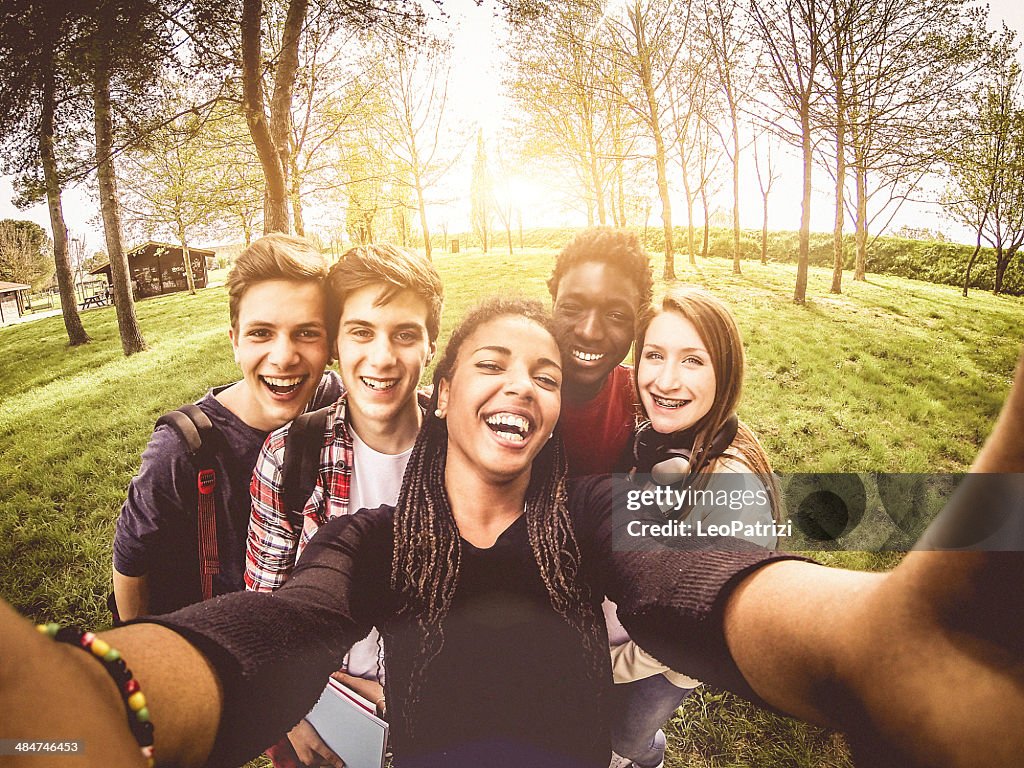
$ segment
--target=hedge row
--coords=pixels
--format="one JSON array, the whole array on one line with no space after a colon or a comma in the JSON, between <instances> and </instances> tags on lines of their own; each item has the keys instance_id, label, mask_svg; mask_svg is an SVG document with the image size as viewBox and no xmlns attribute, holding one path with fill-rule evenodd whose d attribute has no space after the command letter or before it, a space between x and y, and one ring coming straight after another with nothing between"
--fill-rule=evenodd
<instances>
[{"instance_id":1,"label":"hedge row","mask_svg":"<svg viewBox=\"0 0 1024 768\"><path fill-rule=\"evenodd\" d=\"M967 263L973 250L972 246L955 243L914 240L883 235L869 245L867 268L868 273L888 274L942 284L962 286ZM768 259L773 262L794 263L798 257L799 233L794 231L772 231L768 237ZM523 243L526 247L560 249L579 231L573 228L543 228L523 231ZM994 289L995 271L995 256L992 248L983 248L972 270L971 287L990 291ZM813 266L830 267L833 262L833 245L831 233L811 233L809 261ZM732 230L727 228L711 228L709 235L709 256L732 259ZM1015 258L1004 273L1003 292L1014 295L1024 295L1024 265L1021 258ZM741 250L743 259L760 259L760 232L755 230L741 230ZM644 231L637 227L654 259L663 251L664 238L661 228L649 227ZM687 235L685 227L675 227L674 243L678 260L687 258ZM845 268L850 270L854 268L855 250L853 234L844 237ZM480 248L476 236L462 233L457 236L463 248ZM495 252L503 252L507 248L503 230L493 245ZM694 234L698 252L702 243L703 231L699 227ZM514 247L519 248L518 231L513 233Z\"/></svg>"}]
</instances>

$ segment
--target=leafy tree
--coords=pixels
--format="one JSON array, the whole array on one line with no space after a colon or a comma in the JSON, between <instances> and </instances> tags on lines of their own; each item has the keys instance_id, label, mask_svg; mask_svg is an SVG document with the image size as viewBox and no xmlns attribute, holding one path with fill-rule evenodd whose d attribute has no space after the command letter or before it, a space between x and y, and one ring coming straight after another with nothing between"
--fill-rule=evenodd
<instances>
[{"instance_id":1,"label":"leafy tree","mask_svg":"<svg viewBox=\"0 0 1024 768\"><path fill-rule=\"evenodd\" d=\"M164 16L156 3L137 4L129 0L103 0L90 18L91 26L87 40L87 62L93 100L95 159L105 240L110 261L116 313L122 346L125 354L130 355L147 348L137 320L127 257L123 243L122 218L115 162L116 122L133 124L135 135L147 133L146 118L155 113L159 102L156 86L161 72L172 59L173 41L164 24ZM115 50L132 50L133 56L114 56Z\"/></svg>"},{"instance_id":2,"label":"leafy tree","mask_svg":"<svg viewBox=\"0 0 1024 768\"><path fill-rule=\"evenodd\" d=\"M68 251L67 228L63 216L61 195L69 172L69 155L80 127L88 113L73 73L82 9L77 2L52 3L12 0L0 6L0 69L5 73L0 85L0 136L4 142L3 172L19 175L20 204L29 205L42 198L47 200L53 236L53 251L64 324L71 347L90 341L78 312Z\"/></svg>"},{"instance_id":3,"label":"leafy tree","mask_svg":"<svg viewBox=\"0 0 1024 768\"><path fill-rule=\"evenodd\" d=\"M53 274L52 251L52 242L42 227L32 221L4 219L0 223L0 280L29 284L36 288L50 279Z\"/></svg>"},{"instance_id":4,"label":"leafy tree","mask_svg":"<svg viewBox=\"0 0 1024 768\"><path fill-rule=\"evenodd\" d=\"M947 155L946 161L952 183L945 196L946 208L961 222L977 232L976 246L965 271L963 295L967 295L971 270L978 256L983 238L994 249L996 258L994 293L1001 293L1005 270L1024 244L1024 100L1021 68L1015 59L1017 49L1015 45L1007 51L991 79L980 87L964 111L963 120L972 129Z\"/></svg>"},{"instance_id":5,"label":"leafy tree","mask_svg":"<svg viewBox=\"0 0 1024 768\"><path fill-rule=\"evenodd\" d=\"M182 248L188 292L195 294L195 283L188 246L200 232L208 231L221 214L220 181L224 178L204 136L204 126L198 116L190 114L178 118L149 135L144 146L138 151L125 154L122 165L126 171L123 175L124 211L145 228L150 239L175 239Z\"/></svg>"}]
</instances>

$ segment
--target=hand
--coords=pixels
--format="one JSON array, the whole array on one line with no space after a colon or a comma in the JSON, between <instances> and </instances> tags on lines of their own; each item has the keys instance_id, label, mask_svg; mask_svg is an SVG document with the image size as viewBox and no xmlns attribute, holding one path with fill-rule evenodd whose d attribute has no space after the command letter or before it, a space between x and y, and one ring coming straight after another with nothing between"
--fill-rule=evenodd
<instances>
[{"instance_id":1,"label":"hand","mask_svg":"<svg viewBox=\"0 0 1024 768\"><path fill-rule=\"evenodd\" d=\"M332 766L332 768L344 768L344 761L325 744L315 729L307 720L303 718L287 735L297 756L302 764L308 766Z\"/></svg>"}]
</instances>

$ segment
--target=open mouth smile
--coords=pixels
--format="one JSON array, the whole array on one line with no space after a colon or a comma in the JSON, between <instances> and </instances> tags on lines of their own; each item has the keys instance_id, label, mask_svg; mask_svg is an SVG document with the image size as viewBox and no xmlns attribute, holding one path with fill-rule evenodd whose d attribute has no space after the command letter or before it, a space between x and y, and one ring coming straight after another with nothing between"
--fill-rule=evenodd
<instances>
[{"instance_id":1,"label":"open mouth smile","mask_svg":"<svg viewBox=\"0 0 1024 768\"><path fill-rule=\"evenodd\" d=\"M364 385L373 390L382 392L390 390L396 386L399 381L399 378L385 379L376 379L364 377L360 377L360 379Z\"/></svg>"},{"instance_id":2,"label":"open mouth smile","mask_svg":"<svg viewBox=\"0 0 1024 768\"><path fill-rule=\"evenodd\" d=\"M293 377L274 377L261 375L259 378L267 387L271 392L277 395L289 395L299 390L308 377L308 375L297 376Z\"/></svg>"},{"instance_id":3,"label":"open mouth smile","mask_svg":"<svg viewBox=\"0 0 1024 768\"><path fill-rule=\"evenodd\" d=\"M688 404L691 400L671 399L657 396L651 393L652 398L656 405L663 408L670 409L678 409Z\"/></svg>"},{"instance_id":4,"label":"open mouth smile","mask_svg":"<svg viewBox=\"0 0 1024 768\"><path fill-rule=\"evenodd\" d=\"M580 349L574 348L571 351L572 357L578 361L586 363L596 362L602 360L606 355L603 353L596 353L586 352Z\"/></svg>"},{"instance_id":5,"label":"open mouth smile","mask_svg":"<svg viewBox=\"0 0 1024 768\"><path fill-rule=\"evenodd\" d=\"M499 412L485 418L485 423L497 435L505 440L515 443L520 443L526 440L533 430L533 426L528 418L521 415L505 412Z\"/></svg>"}]
</instances>

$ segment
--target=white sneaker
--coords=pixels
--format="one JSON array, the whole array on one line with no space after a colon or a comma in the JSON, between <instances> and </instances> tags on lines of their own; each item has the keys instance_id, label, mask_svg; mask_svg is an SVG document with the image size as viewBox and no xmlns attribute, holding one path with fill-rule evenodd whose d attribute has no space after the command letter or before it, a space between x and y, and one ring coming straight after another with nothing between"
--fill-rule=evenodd
<instances>
[{"instance_id":1,"label":"white sneaker","mask_svg":"<svg viewBox=\"0 0 1024 768\"><path fill-rule=\"evenodd\" d=\"M620 755L613 750L611 754L611 759L609 764L609 768L638 768L634 762L627 758ZM664 760L662 760L655 768L664 768Z\"/></svg>"},{"instance_id":2,"label":"white sneaker","mask_svg":"<svg viewBox=\"0 0 1024 768\"><path fill-rule=\"evenodd\" d=\"M613 750L611 754L611 759L609 764L609 768L633 768L633 762L629 759L620 755Z\"/></svg>"}]
</instances>

